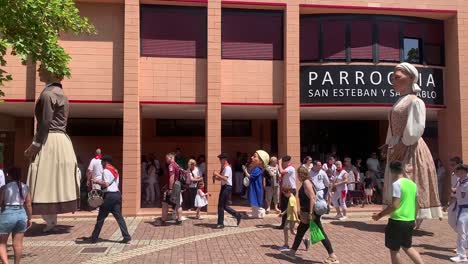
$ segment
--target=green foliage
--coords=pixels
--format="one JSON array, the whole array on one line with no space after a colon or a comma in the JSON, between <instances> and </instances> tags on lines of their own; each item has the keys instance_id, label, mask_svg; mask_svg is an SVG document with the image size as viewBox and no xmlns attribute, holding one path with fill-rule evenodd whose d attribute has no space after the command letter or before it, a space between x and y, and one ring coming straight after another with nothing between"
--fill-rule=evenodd
<instances>
[{"instance_id":1,"label":"green foliage","mask_svg":"<svg viewBox=\"0 0 468 264\"><path fill-rule=\"evenodd\" d=\"M0 87L6 81L10 80L13 78L3 69L7 64L5 57L7 50L11 50L11 55L17 55L25 65L28 61L35 62L40 61L42 67L58 76L66 77L70 77L71 73L68 64L71 58L58 43L60 33L67 32L95 34L95 28L89 23L88 19L80 16L73 0L0 0Z\"/></svg>"}]
</instances>

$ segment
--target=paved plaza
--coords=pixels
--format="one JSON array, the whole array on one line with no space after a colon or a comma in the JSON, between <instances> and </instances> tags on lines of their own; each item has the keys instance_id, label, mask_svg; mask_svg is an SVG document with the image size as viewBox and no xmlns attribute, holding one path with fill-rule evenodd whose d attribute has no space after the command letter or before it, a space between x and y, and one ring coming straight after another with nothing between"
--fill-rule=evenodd
<instances>
[{"instance_id":1,"label":"paved plaza","mask_svg":"<svg viewBox=\"0 0 468 264\"><path fill-rule=\"evenodd\" d=\"M95 222L95 218L65 218L61 220L57 230L45 235L40 232L44 226L38 219L26 236L23 263L45 263L49 264L84 263L248 263L321 263L327 253L321 244L313 245L309 251L305 251L302 244L298 252L299 260L291 261L280 254L278 248L283 244L283 234L281 230L272 229L281 221L278 217L271 215L264 219L244 219L239 227L234 227L235 219L227 218L226 223L227 227L223 230L215 229L216 216L207 216L202 220L187 219L182 226L171 225L161 226L150 217L130 217L126 219L133 240L127 245L117 243L122 237L114 219L110 216L104 225L101 235L102 240L95 245L85 243L79 238L91 235ZM385 221L373 222L369 220L371 212L358 212L352 214L348 220L343 222L326 220L324 226L331 240L336 253L340 257L341 263L389 263L389 256L383 245ZM414 244L421 253L426 263L448 263L448 258L454 255L452 251L455 245L455 235L445 220L441 221L435 220L424 222L422 230L415 233ZM10 258L12 256L11 245L9 247ZM409 263L409 259L405 258L405 263Z\"/></svg>"}]
</instances>

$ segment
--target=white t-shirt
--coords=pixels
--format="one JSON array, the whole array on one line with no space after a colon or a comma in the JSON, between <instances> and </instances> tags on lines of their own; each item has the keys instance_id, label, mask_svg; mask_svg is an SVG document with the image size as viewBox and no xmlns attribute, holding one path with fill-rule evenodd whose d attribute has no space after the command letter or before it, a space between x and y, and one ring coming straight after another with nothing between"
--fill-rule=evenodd
<instances>
[{"instance_id":1,"label":"white t-shirt","mask_svg":"<svg viewBox=\"0 0 468 264\"><path fill-rule=\"evenodd\" d=\"M0 169L0 188L5 185L5 177L4 173L2 169Z\"/></svg>"},{"instance_id":2,"label":"white t-shirt","mask_svg":"<svg viewBox=\"0 0 468 264\"><path fill-rule=\"evenodd\" d=\"M4 197L4 201L5 205L22 205L24 204L24 200L22 200L19 194L19 190L18 186L16 182L9 182L5 187ZM23 197L25 200L28 192L28 187L25 183L21 183L22 187L22 191Z\"/></svg>"},{"instance_id":3,"label":"white t-shirt","mask_svg":"<svg viewBox=\"0 0 468 264\"><path fill-rule=\"evenodd\" d=\"M321 169L318 171L311 170L311 176L310 178L314 185L317 190L322 190L329 186L329 179L325 171Z\"/></svg>"},{"instance_id":4,"label":"white t-shirt","mask_svg":"<svg viewBox=\"0 0 468 264\"><path fill-rule=\"evenodd\" d=\"M195 181L192 180L198 177L201 177L201 175L198 167L195 167L193 171L191 171L191 175L192 179L191 179L192 181L189 187L192 188L196 188L198 183L199 182Z\"/></svg>"},{"instance_id":5,"label":"white t-shirt","mask_svg":"<svg viewBox=\"0 0 468 264\"><path fill-rule=\"evenodd\" d=\"M118 185L119 187L119 178L115 179L113 174L107 169L106 168L103 172L103 181L104 181L110 184L106 189L105 187L104 192L118 192L119 190ZM109 183L113 183L111 184Z\"/></svg>"},{"instance_id":6,"label":"white t-shirt","mask_svg":"<svg viewBox=\"0 0 468 264\"><path fill-rule=\"evenodd\" d=\"M332 164L331 167L331 168L328 167L328 163L324 163L322 166L322 169L326 172L328 169L331 169L333 177L334 176L336 176L336 165Z\"/></svg>"},{"instance_id":7,"label":"white t-shirt","mask_svg":"<svg viewBox=\"0 0 468 264\"><path fill-rule=\"evenodd\" d=\"M287 173L283 175L282 184L283 187L288 186L292 188L292 189L296 189L296 171L294 167L293 166L289 166L284 170L288 172Z\"/></svg>"},{"instance_id":8,"label":"white t-shirt","mask_svg":"<svg viewBox=\"0 0 468 264\"><path fill-rule=\"evenodd\" d=\"M460 181L460 183L457 188L455 196L456 196L458 205L468 205L468 178L466 178L462 181Z\"/></svg>"},{"instance_id":9,"label":"white t-shirt","mask_svg":"<svg viewBox=\"0 0 468 264\"><path fill-rule=\"evenodd\" d=\"M336 182L339 182L344 180L344 176L347 174L346 170L342 170L336 177ZM348 190L347 185L348 184L344 184L337 186L336 189L337 192L346 191Z\"/></svg>"},{"instance_id":10,"label":"white t-shirt","mask_svg":"<svg viewBox=\"0 0 468 264\"><path fill-rule=\"evenodd\" d=\"M226 176L228 178L227 181L221 181L221 185L225 185L232 186L232 170L231 166L226 166L223 170L221 174L222 176Z\"/></svg>"},{"instance_id":11,"label":"white t-shirt","mask_svg":"<svg viewBox=\"0 0 468 264\"><path fill-rule=\"evenodd\" d=\"M368 158L366 162L368 169L375 172L379 172L380 170L380 164L378 159Z\"/></svg>"},{"instance_id":12,"label":"white t-shirt","mask_svg":"<svg viewBox=\"0 0 468 264\"><path fill-rule=\"evenodd\" d=\"M93 178L100 179L102 178L103 170L102 164L100 159L93 158L90 163L88 169L91 173L93 177Z\"/></svg>"}]
</instances>

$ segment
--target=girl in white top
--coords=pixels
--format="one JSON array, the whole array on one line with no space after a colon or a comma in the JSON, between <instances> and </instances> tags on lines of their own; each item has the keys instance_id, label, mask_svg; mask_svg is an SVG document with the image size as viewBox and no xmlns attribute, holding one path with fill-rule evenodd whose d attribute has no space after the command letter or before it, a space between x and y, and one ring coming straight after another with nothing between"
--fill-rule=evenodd
<instances>
[{"instance_id":1,"label":"girl in white top","mask_svg":"<svg viewBox=\"0 0 468 264\"><path fill-rule=\"evenodd\" d=\"M22 255L24 233L31 225L32 207L31 202L31 198L29 193L28 186L20 181L20 174L18 168L13 168L9 170L8 175L14 180L0 188L0 205L2 209L0 212L0 260L4 263L8 263L7 242L10 234L13 233L13 246L15 258L15 263L19 263Z\"/></svg>"},{"instance_id":2,"label":"girl in white top","mask_svg":"<svg viewBox=\"0 0 468 264\"><path fill-rule=\"evenodd\" d=\"M189 183L189 188L186 201L186 207L190 210L194 207L196 195L197 195L197 190L198 182L202 181L202 176L195 160L194 159L190 159L188 163L189 173L190 180L189 178L190 185Z\"/></svg>"},{"instance_id":3,"label":"girl in white top","mask_svg":"<svg viewBox=\"0 0 468 264\"><path fill-rule=\"evenodd\" d=\"M347 215L346 198L347 192L348 174L344 168L341 161L336 161L337 175L333 183L332 191L334 191L332 201L335 208L337 212L335 219L344 220L347 218L346 213Z\"/></svg>"},{"instance_id":4,"label":"girl in white top","mask_svg":"<svg viewBox=\"0 0 468 264\"><path fill-rule=\"evenodd\" d=\"M159 161L156 163L157 160L151 160L146 168L147 172L146 193L146 201L148 204L152 204L156 201L158 201L159 203L160 197L159 177L158 173L160 168Z\"/></svg>"}]
</instances>

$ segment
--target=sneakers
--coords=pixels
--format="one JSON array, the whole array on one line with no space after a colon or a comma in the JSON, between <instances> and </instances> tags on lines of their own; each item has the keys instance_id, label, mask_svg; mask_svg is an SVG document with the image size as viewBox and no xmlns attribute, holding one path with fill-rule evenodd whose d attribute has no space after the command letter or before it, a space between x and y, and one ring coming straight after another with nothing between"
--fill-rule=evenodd
<instances>
[{"instance_id":1,"label":"sneakers","mask_svg":"<svg viewBox=\"0 0 468 264\"><path fill-rule=\"evenodd\" d=\"M334 218L334 219L338 220L343 217L341 214L337 214Z\"/></svg>"},{"instance_id":2,"label":"sneakers","mask_svg":"<svg viewBox=\"0 0 468 264\"><path fill-rule=\"evenodd\" d=\"M308 239L303 239L304 247L305 245L305 250L308 251L310 247L310 240Z\"/></svg>"},{"instance_id":3,"label":"sneakers","mask_svg":"<svg viewBox=\"0 0 468 264\"><path fill-rule=\"evenodd\" d=\"M468 262L468 260L466 256L462 256L458 255L449 259L451 260L451 261L456 263L467 262Z\"/></svg>"},{"instance_id":4,"label":"sneakers","mask_svg":"<svg viewBox=\"0 0 468 264\"><path fill-rule=\"evenodd\" d=\"M292 260L296 260L297 259L295 251L291 250L285 250L287 251L282 251L281 254L286 257Z\"/></svg>"},{"instance_id":5,"label":"sneakers","mask_svg":"<svg viewBox=\"0 0 468 264\"><path fill-rule=\"evenodd\" d=\"M217 225L216 228L219 229L223 229L224 227L224 225Z\"/></svg>"},{"instance_id":6,"label":"sneakers","mask_svg":"<svg viewBox=\"0 0 468 264\"><path fill-rule=\"evenodd\" d=\"M289 246L283 246L279 248L279 251L283 252L284 251L290 251Z\"/></svg>"},{"instance_id":7,"label":"sneakers","mask_svg":"<svg viewBox=\"0 0 468 264\"><path fill-rule=\"evenodd\" d=\"M338 219L338 220L342 221L347 220L348 217L347 216L343 216Z\"/></svg>"}]
</instances>

